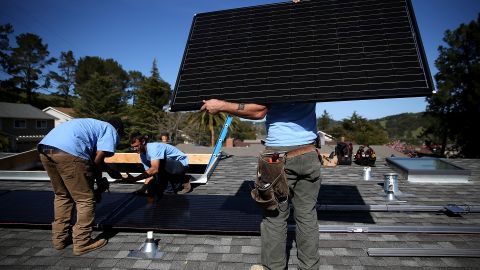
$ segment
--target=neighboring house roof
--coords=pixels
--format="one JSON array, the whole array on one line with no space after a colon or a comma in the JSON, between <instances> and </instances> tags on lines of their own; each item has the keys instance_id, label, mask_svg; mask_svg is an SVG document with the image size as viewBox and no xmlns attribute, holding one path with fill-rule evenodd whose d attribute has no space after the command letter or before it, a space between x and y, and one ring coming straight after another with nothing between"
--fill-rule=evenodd
<instances>
[{"instance_id":1,"label":"neighboring house roof","mask_svg":"<svg viewBox=\"0 0 480 270\"><path fill-rule=\"evenodd\" d=\"M333 136L322 131L318 131L317 134L319 133L324 135L322 136L324 136L326 141L331 141L335 140Z\"/></svg>"},{"instance_id":2,"label":"neighboring house roof","mask_svg":"<svg viewBox=\"0 0 480 270\"><path fill-rule=\"evenodd\" d=\"M74 112L73 108L61 107L51 107L51 106L41 110L45 112L52 110L57 112L58 113L63 115L67 118L74 118L74 116L75 112Z\"/></svg>"},{"instance_id":3,"label":"neighboring house roof","mask_svg":"<svg viewBox=\"0 0 480 270\"><path fill-rule=\"evenodd\" d=\"M33 119L56 119L52 116L33 106L29 104L10 103L4 102L0 102L0 118L10 118Z\"/></svg>"},{"instance_id":4,"label":"neighboring house roof","mask_svg":"<svg viewBox=\"0 0 480 270\"><path fill-rule=\"evenodd\" d=\"M75 114L75 112L73 108L61 107L52 107L52 108L57 110L73 118Z\"/></svg>"}]
</instances>

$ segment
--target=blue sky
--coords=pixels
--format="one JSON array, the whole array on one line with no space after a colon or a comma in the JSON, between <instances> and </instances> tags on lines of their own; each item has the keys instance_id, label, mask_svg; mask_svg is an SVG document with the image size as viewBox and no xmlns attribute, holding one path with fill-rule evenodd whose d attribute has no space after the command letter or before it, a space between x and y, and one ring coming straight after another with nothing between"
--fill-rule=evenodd
<instances>
[{"instance_id":1,"label":"blue sky","mask_svg":"<svg viewBox=\"0 0 480 270\"><path fill-rule=\"evenodd\" d=\"M196 13L278 2L274 0L178 0L174 1L160 0L84 0L80 1L66 0L0 0L0 24L13 23L16 34L28 32L37 34L48 44L51 56L58 57L61 51L72 50L76 58L84 56L98 56L104 58L112 58L119 62L125 70L137 70L149 76L153 59L157 59L158 67L162 78L174 86L193 17ZM445 30L457 28L460 24L476 19L480 9L480 0L412 0L416 16L432 75L436 73L434 62L438 55L437 48L443 44L442 40ZM350 117L355 110L362 117L373 119L405 112L420 112L425 110L426 106L425 98L411 98L353 101L317 103L318 117L325 110L336 120Z\"/></svg>"}]
</instances>

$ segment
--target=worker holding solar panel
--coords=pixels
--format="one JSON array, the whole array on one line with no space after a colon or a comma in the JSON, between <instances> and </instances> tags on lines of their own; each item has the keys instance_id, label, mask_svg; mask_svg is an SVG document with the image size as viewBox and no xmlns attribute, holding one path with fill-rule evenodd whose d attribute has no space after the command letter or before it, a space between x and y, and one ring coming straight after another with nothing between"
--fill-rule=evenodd
<instances>
[{"instance_id":1,"label":"worker holding solar panel","mask_svg":"<svg viewBox=\"0 0 480 270\"><path fill-rule=\"evenodd\" d=\"M295 4L287 2L213 12L195 14L170 106L172 111L203 110L213 113L223 112L249 119L261 119L265 114L267 131L266 150L259 158L258 173L252 196L265 211L261 226L261 264L251 269L287 269L285 251L289 200L293 203L295 219L299 269L319 269L318 240L318 226L315 206L320 184L320 164L313 145L316 135L315 102L429 96L433 90L431 76L415 18L411 1L376 1L374 5L367 1L355 1L354 5L347 1L302 1L292 0Z\"/></svg>"},{"instance_id":2,"label":"worker holding solar panel","mask_svg":"<svg viewBox=\"0 0 480 270\"><path fill-rule=\"evenodd\" d=\"M188 193L191 189L190 180L185 176L188 169L188 159L186 155L177 148L169 144L157 142L148 143L148 137L136 132L130 135L130 141L131 149L140 154L140 159L146 171L135 177L128 174L128 177L119 180L125 182L134 182L145 179L144 185L134 193L141 195L146 194L151 195L161 195L165 192L170 192L178 194L183 194Z\"/></svg>"},{"instance_id":3,"label":"worker holding solar panel","mask_svg":"<svg viewBox=\"0 0 480 270\"><path fill-rule=\"evenodd\" d=\"M223 112L247 119L258 120L266 117L267 136L265 142L266 148L259 158L255 187L252 191L252 197L264 211L264 215L261 225L261 265L254 265L251 270L274 269L287 269L286 243L287 237L287 222L290 212L289 201L293 204L294 218L296 222L296 240L298 252L299 269L318 269L319 265L318 242L319 235L316 206L321 180L321 164L316 151L315 142L317 135L315 103L277 103L266 105L249 103L248 104L228 102L223 100L212 99L204 100L201 109L212 114Z\"/></svg>"}]
</instances>

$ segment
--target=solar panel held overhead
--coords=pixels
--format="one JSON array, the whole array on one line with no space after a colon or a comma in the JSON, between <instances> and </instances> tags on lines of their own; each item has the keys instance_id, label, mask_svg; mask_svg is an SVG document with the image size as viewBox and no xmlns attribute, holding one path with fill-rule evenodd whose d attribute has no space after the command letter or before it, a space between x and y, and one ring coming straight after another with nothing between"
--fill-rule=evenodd
<instances>
[{"instance_id":1,"label":"solar panel held overhead","mask_svg":"<svg viewBox=\"0 0 480 270\"><path fill-rule=\"evenodd\" d=\"M200 108L203 100L214 98L237 102L266 104L286 101L295 102L316 102L426 96L432 93L432 83L430 73L410 0L341 0L304 0L298 3L287 2L197 14L194 17L171 102L172 111L196 110Z\"/></svg>"}]
</instances>

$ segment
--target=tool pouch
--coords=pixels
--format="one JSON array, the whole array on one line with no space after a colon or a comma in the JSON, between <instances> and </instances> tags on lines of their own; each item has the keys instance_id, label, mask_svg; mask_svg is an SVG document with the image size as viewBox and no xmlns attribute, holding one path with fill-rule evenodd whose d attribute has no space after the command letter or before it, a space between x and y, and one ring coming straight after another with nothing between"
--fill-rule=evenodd
<instances>
[{"instance_id":1,"label":"tool pouch","mask_svg":"<svg viewBox=\"0 0 480 270\"><path fill-rule=\"evenodd\" d=\"M251 196L261 208L271 211L278 209L280 203L282 203L288 200L289 190L284 168L285 168L285 162L284 157L278 157L278 154L262 154L259 156L258 163L257 176L254 189L251 192Z\"/></svg>"}]
</instances>

